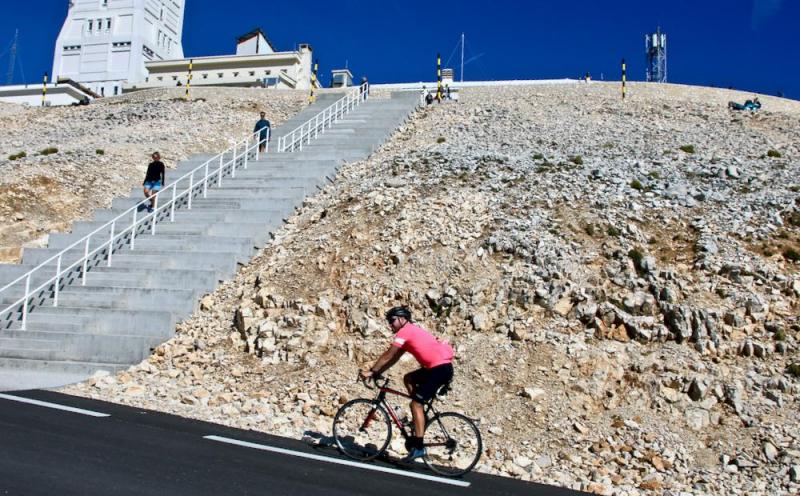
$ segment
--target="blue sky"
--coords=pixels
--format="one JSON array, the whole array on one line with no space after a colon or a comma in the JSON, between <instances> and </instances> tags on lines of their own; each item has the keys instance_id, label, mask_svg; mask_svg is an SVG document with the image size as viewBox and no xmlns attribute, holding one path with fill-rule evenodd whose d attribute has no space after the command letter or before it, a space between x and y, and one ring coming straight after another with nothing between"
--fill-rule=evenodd
<instances>
[{"instance_id":1,"label":"blue sky","mask_svg":"<svg viewBox=\"0 0 800 496\"><path fill-rule=\"evenodd\" d=\"M465 79L529 79L578 77L589 71L595 79L619 79L619 59L627 58L629 80L644 79L644 34L660 26L668 37L668 70L670 82L731 87L800 99L800 38L796 22L800 17L800 0L668 0L645 2L629 0L475 1L446 2L383 0L355 0L270 2L255 0L187 0L183 45L186 56L196 56L233 53L236 36L261 26L278 49L291 49L298 43L311 43L319 60L322 83L328 83L330 69L348 66L356 76L367 75L372 82L415 81L434 78L436 51L446 61L454 51L462 31L466 33L466 56ZM20 28L19 57L13 81L35 83L51 68L54 44L66 10L67 0L7 1L6 14L0 21L0 82L5 83L9 59L7 51L16 28ZM454 54L451 65L457 69L460 54Z\"/></svg>"}]
</instances>

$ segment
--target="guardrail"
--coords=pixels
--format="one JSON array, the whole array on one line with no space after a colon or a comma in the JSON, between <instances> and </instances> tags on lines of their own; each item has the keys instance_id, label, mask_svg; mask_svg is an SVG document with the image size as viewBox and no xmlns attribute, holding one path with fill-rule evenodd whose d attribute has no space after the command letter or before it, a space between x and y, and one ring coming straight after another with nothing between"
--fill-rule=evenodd
<instances>
[{"instance_id":1,"label":"guardrail","mask_svg":"<svg viewBox=\"0 0 800 496\"><path fill-rule=\"evenodd\" d=\"M324 133L325 129L330 127L348 112L359 105L369 97L369 85L365 83L349 93L290 132L278 139L278 152L294 151L295 149L302 150L304 142L308 145L312 138L317 138L320 132Z\"/></svg>"},{"instance_id":2,"label":"guardrail","mask_svg":"<svg viewBox=\"0 0 800 496\"><path fill-rule=\"evenodd\" d=\"M260 157L260 145L266 141L265 152L269 151L270 129L266 128L266 139L261 138L261 130L254 132L224 151L208 160L155 194L155 201L152 211L138 219L138 213L150 204L150 198L145 199L70 245L11 282L0 288L0 298L7 291L24 281L24 295L0 311L0 322L4 314L11 322L1 325L0 328L7 328L14 322L13 311L21 312L21 330L26 330L30 300L41 291L45 291L51 284L53 306L57 307L61 282L64 276L77 269L80 273L81 284L85 285L90 259L108 247L106 258L107 266L111 266L115 242L130 234L129 249L134 250L140 225L150 224L144 228L145 234L149 227L150 235L155 235L160 213L165 217L168 210L169 222L174 222L175 207L185 196L187 209L191 209L193 197L200 194L199 188L202 188L202 196L206 199L209 186L216 182L217 187L221 186L223 177L229 169L231 177L235 177L238 160L243 168L247 170L250 153L255 148L255 161ZM83 245L83 257L63 268L61 263L67 252ZM31 283L34 275L53 269L52 264L55 260L55 272L53 276L31 290ZM107 239L91 251L90 242L94 236L103 231L103 237L108 229ZM178 192L178 184L188 178L188 187ZM161 199L171 191L171 197L162 204ZM224 156L230 152L230 160L226 161ZM127 222L122 229L117 230L122 222ZM195 176L203 173L202 177L196 180ZM132 221L126 221L132 212ZM101 263L102 259L93 265Z\"/></svg>"}]
</instances>

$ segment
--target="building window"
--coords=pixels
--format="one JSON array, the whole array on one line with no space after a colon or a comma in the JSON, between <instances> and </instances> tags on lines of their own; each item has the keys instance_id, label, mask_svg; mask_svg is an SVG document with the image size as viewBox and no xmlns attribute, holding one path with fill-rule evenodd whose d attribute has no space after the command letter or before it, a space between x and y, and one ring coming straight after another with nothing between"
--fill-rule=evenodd
<instances>
[{"instance_id":1,"label":"building window","mask_svg":"<svg viewBox=\"0 0 800 496\"><path fill-rule=\"evenodd\" d=\"M208 74L204 73L203 75L202 73L202 79L206 79L208 78Z\"/></svg>"},{"instance_id":2,"label":"building window","mask_svg":"<svg viewBox=\"0 0 800 496\"><path fill-rule=\"evenodd\" d=\"M111 18L106 18L106 31L110 31L111 27Z\"/></svg>"},{"instance_id":3,"label":"building window","mask_svg":"<svg viewBox=\"0 0 800 496\"><path fill-rule=\"evenodd\" d=\"M266 70L264 71L265 75L269 75L271 74L271 70Z\"/></svg>"},{"instance_id":4,"label":"building window","mask_svg":"<svg viewBox=\"0 0 800 496\"><path fill-rule=\"evenodd\" d=\"M172 76L173 80L173 81L177 81L178 77L179 76Z\"/></svg>"},{"instance_id":5,"label":"building window","mask_svg":"<svg viewBox=\"0 0 800 496\"><path fill-rule=\"evenodd\" d=\"M102 87L100 89L101 96L104 96L104 89L106 88Z\"/></svg>"},{"instance_id":6,"label":"building window","mask_svg":"<svg viewBox=\"0 0 800 496\"><path fill-rule=\"evenodd\" d=\"M93 20L88 20L88 26L87 30L90 34L93 30Z\"/></svg>"},{"instance_id":7,"label":"building window","mask_svg":"<svg viewBox=\"0 0 800 496\"><path fill-rule=\"evenodd\" d=\"M163 81L163 77L159 76L158 78L157 76L158 81Z\"/></svg>"},{"instance_id":8,"label":"building window","mask_svg":"<svg viewBox=\"0 0 800 496\"><path fill-rule=\"evenodd\" d=\"M239 73L240 72L233 72L233 76L236 77L238 77Z\"/></svg>"},{"instance_id":9,"label":"building window","mask_svg":"<svg viewBox=\"0 0 800 496\"><path fill-rule=\"evenodd\" d=\"M255 71L249 71L249 76L255 76Z\"/></svg>"},{"instance_id":10,"label":"building window","mask_svg":"<svg viewBox=\"0 0 800 496\"><path fill-rule=\"evenodd\" d=\"M119 90L118 86L114 86L113 91L114 89L114 93L113 93L115 96L118 95L118 90Z\"/></svg>"},{"instance_id":11,"label":"building window","mask_svg":"<svg viewBox=\"0 0 800 496\"><path fill-rule=\"evenodd\" d=\"M103 7L107 7L108 5L108 0L101 0L101 6Z\"/></svg>"},{"instance_id":12,"label":"building window","mask_svg":"<svg viewBox=\"0 0 800 496\"><path fill-rule=\"evenodd\" d=\"M223 77L223 73L217 73L218 77L218 78L222 78Z\"/></svg>"}]
</instances>

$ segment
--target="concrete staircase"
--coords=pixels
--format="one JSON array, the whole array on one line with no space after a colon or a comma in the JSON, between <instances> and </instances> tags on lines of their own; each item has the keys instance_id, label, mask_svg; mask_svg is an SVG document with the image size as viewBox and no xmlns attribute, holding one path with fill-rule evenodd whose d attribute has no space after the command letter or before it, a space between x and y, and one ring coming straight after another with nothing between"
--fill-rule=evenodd
<instances>
[{"instance_id":1,"label":"concrete staircase","mask_svg":"<svg viewBox=\"0 0 800 496\"><path fill-rule=\"evenodd\" d=\"M90 259L85 284L80 266L65 274L58 295L58 306L53 306L54 285L34 295L24 331L17 317L0 319L0 390L57 386L83 379L98 370L118 371L147 357L154 347L172 337L176 323L192 314L203 294L213 291L218 283L233 276L239 264L247 263L256 250L268 243L270 236L305 198L334 177L340 164L366 158L396 130L417 106L419 95L414 92L367 100L299 151L265 154L257 161L250 154L247 169L238 168L233 176L223 177L221 187L210 187L204 199L202 186L194 185L191 209L186 198L179 202L171 222L169 210L161 213L153 236L149 222L139 226L132 250L130 233L116 242L109 266L106 248ZM142 198L141 187L135 186L129 197L114 199L111 208L94 211L92 220L75 222L70 233L51 233L48 248L26 249L20 265L0 265L0 288L138 203ZM322 93L316 102L273 131L272 143L341 97L342 93ZM210 156L198 155L180 163L176 170L169 170L165 190L169 190L170 176L175 179L204 163ZM0 308L6 307L25 294L22 283L0 294ZM84 256L83 244L65 253L62 268ZM90 250L109 239L109 227L90 238ZM34 288L55 274L55 260L52 271L34 276L30 286ZM189 187L187 178L178 187Z\"/></svg>"}]
</instances>

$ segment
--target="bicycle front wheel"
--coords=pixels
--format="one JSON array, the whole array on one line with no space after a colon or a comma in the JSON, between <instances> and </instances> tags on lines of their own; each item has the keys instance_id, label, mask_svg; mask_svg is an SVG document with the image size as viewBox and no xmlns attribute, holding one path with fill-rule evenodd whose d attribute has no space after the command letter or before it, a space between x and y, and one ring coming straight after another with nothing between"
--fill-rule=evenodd
<instances>
[{"instance_id":1,"label":"bicycle front wheel","mask_svg":"<svg viewBox=\"0 0 800 496\"><path fill-rule=\"evenodd\" d=\"M360 460L369 460L377 457L387 449L392 435L391 424L389 416L382 406L376 404L374 400L362 399L355 399L342 406L335 416L333 426L333 435L337 446L343 454L353 459Z\"/></svg>"},{"instance_id":2,"label":"bicycle front wheel","mask_svg":"<svg viewBox=\"0 0 800 496\"><path fill-rule=\"evenodd\" d=\"M424 462L432 471L445 476L459 476L469 472L477 464L482 452L482 441L480 432L474 422L463 415L451 412L445 412L437 415L428 421L424 438L424 444L427 454L424 458Z\"/></svg>"}]
</instances>

